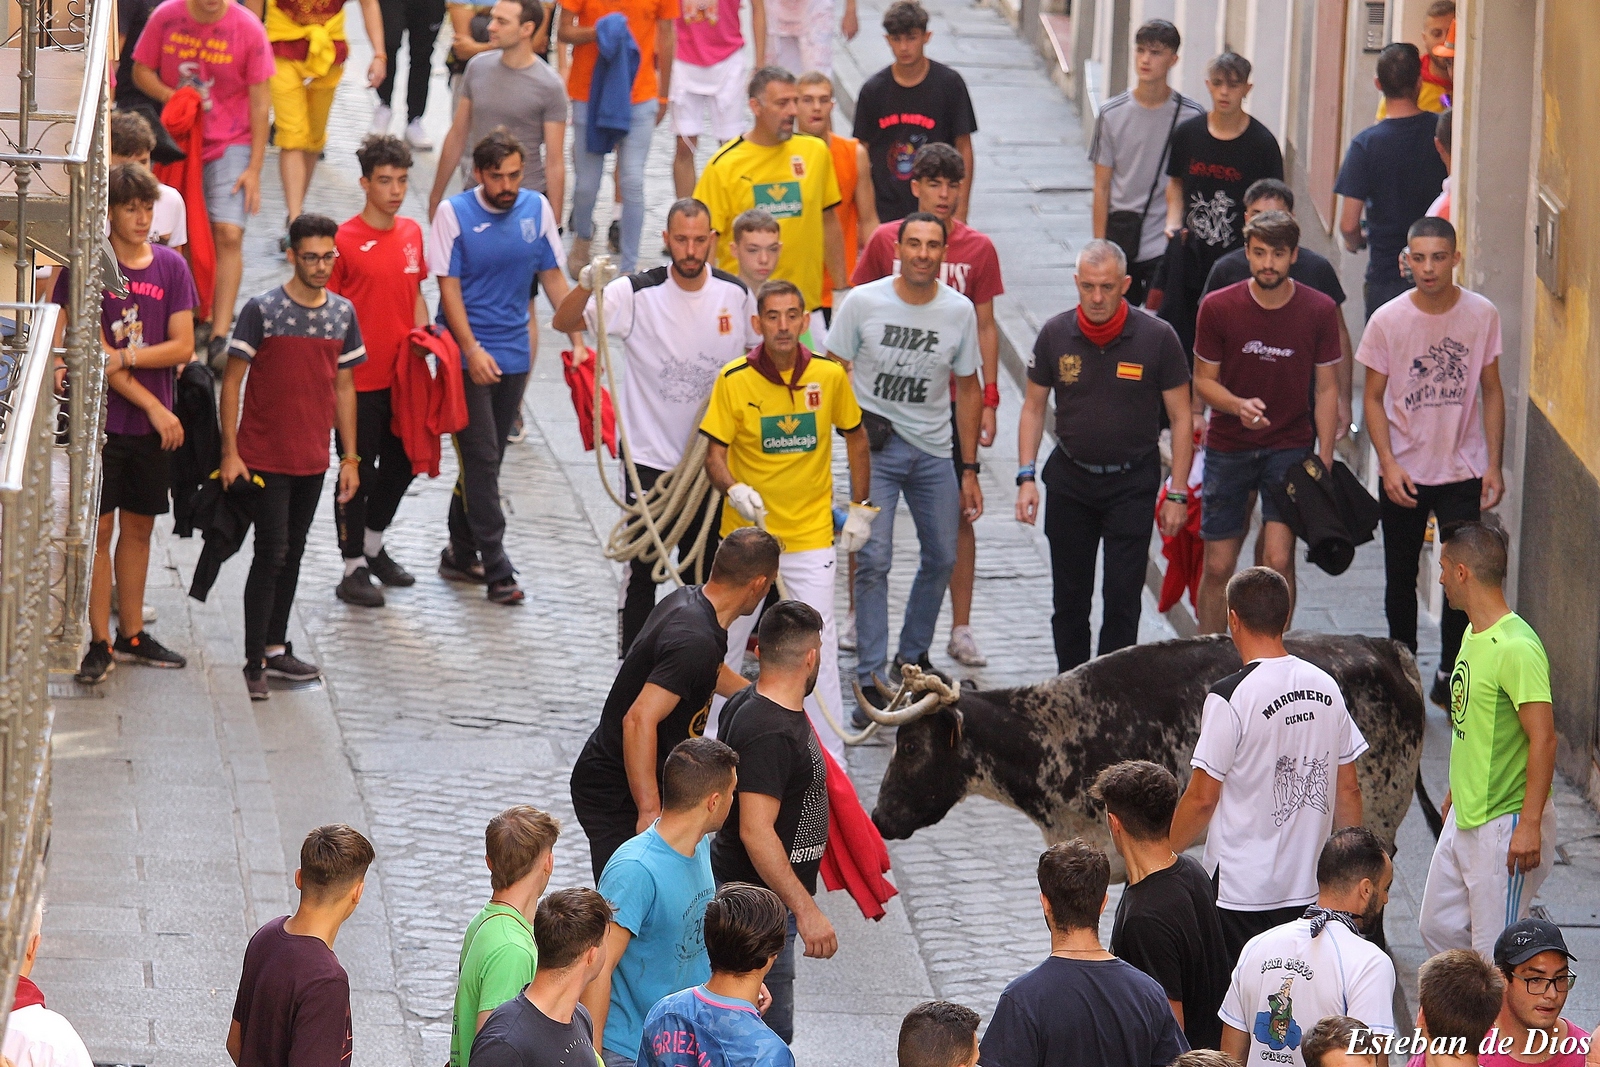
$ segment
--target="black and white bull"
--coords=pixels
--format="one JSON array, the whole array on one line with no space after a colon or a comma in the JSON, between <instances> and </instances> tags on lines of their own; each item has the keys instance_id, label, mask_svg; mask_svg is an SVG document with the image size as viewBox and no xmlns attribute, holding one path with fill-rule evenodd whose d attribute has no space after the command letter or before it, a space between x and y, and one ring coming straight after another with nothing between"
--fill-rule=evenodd
<instances>
[{"instance_id":1,"label":"black and white bull","mask_svg":"<svg viewBox=\"0 0 1600 1067\"><path fill-rule=\"evenodd\" d=\"M1164 766L1186 782L1208 687L1242 667L1236 649L1225 636L1215 635L1135 646L1105 655L1043 683L1011 689L961 693L954 706L926 699L915 718L900 710L894 753L883 779L872 818L885 838L902 839L942 819L954 805L969 795L985 796L1022 811L1041 828L1047 843L1082 837L1108 851L1115 881L1123 880L1122 866L1089 788L1102 768L1123 760L1144 759ZM1418 778L1425 714L1417 665L1408 648L1389 639L1291 632L1284 641L1289 651L1326 670L1336 681L1370 749L1357 762L1365 822L1391 850Z\"/></svg>"}]
</instances>

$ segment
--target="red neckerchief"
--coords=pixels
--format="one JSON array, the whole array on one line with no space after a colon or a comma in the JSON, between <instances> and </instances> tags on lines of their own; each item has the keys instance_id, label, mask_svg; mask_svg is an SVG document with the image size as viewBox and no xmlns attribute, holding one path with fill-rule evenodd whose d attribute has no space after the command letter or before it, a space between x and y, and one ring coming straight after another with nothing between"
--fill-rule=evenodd
<instances>
[{"instance_id":1,"label":"red neckerchief","mask_svg":"<svg viewBox=\"0 0 1600 1067\"><path fill-rule=\"evenodd\" d=\"M1092 343L1101 348L1106 347L1121 334L1126 323L1129 305L1124 298L1119 303L1118 309L1105 323L1097 325L1091 322L1084 313L1081 304L1077 311L1077 322L1081 332Z\"/></svg>"},{"instance_id":2,"label":"red neckerchief","mask_svg":"<svg viewBox=\"0 0 1600 1067\"><path fill-rule=\"evenodd\" d=\"M1453 91L1453 78L1448 75L1440 76L1433 73L1431 60L1422 64L1422 80L1441 87L1447 93Z\"/></svg>"},{"instance_id":3,"label":"red neckerchief","mask_svg":"<svg viewBox=\"0 0 1600 1067\"><path fill-rule=\"evenodd\" d=\"M769 381L777 385L784 386L792 393L800 388L801 379L812 357L812 353L802 345L797 346L797 352L790 381L786 381L765 351L764 343L758 345L747 356L747 363Z\"/></svg>"},{"instance_id":4,"label":"red neckerchief","mask_svg":"<svg viewBox=\"0 0 1600 1067\"><path fill-rule=\"evenodd\" d=\"M18 977L13 1011L29 1006L36 1005L43 1007L45 1003L45 998L38 986L25 976Z\"/></svg>"}]
</instances>

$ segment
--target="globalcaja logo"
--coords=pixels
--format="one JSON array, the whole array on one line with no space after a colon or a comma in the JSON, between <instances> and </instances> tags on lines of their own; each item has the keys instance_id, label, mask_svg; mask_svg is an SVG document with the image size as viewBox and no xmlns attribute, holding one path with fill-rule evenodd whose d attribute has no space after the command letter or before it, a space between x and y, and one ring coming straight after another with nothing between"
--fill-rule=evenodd
<instances>
[{"instance_id":1,"label":"globalcaja logo","mask_svg":"<svg viewBox=\"0 0 1600 1067\"><path fill-rule=\"evenodd\" d=\"M804 210L801 192L801 183L797 181L784 181L757 185L754 190L754 206L764 208L779 220L801 216Z\"/></svg>"},{"instance_id":2,"label":"globalcaja logo","mask_svg":"<svg viewBox=\"0 0 1600 1067\"><path fill-rule=\"evenodd\" d=\"M760 420L762 451L767 454L809 453L815 450L818 444L818 437L815 412L808 411L776 416L763 416Z\"/></svg>"}]
</instances>

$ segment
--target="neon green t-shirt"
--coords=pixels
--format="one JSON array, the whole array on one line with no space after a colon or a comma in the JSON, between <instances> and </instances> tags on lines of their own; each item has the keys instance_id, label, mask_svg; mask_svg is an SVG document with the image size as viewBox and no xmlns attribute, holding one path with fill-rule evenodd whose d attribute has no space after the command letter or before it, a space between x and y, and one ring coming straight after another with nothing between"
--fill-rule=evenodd
<instances>
[{"instance_id":1,"label":"neon green t-shirt","mask_svg":"<svg viewBox=\"0 0 1600 1067\"><path fill-rule=\"evenodd\" d=\"M469 1054L477 1031L477 1017L480 1012L491 1011L517 996L533 978L537 965L537 951L531 926L517 910L506 905L491 902L482 908L467 928L460 958L458 983L454 1004L450 1067L468 1067Z\"/></svg>"},{"instance_id":2,"label":"neon green t-shirt","mask_svg":"<svg viewBox=\"0 0 1600 1067\"><path fill-rule=\"evenodd\" d=\"M1480 634L1468 627L1451 677L1450 702L1452 733L1450 776L1453 809L1458 827L1466 830L1522 809L1526 788L1529 742L1517 712L1522 704L1552 702L1548 660L1540 638L1520 616L1509 612Z\"/></svg>"}]
</instances>

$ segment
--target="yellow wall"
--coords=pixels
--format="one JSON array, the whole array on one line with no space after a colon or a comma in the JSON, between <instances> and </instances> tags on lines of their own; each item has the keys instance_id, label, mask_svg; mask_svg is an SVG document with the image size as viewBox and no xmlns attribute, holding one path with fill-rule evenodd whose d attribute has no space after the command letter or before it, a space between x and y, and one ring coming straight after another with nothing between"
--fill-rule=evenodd
<instances>
[{"instance_id":1,"label":"yellow wall","mask_svg":"<svg viewBox=\"0 0 1600 1067\"><path fill-rule=\"evenodd\" d=\"M1544 123L1539 166L1539 183L1564 205L1561 229L1561 253L1565 275L1564 299L1556 300L1542 284L1537 284L1530 397L1592 473L1600 479L1600 331L1595 320L1600 308L1600 65L1573 55L1571 41L1594 38L1594 0L1547 0L1544 31L1543 94Z\"/></svg>"}]
</instances>

